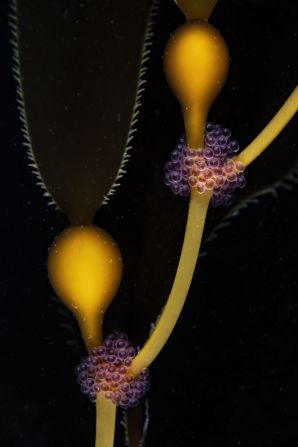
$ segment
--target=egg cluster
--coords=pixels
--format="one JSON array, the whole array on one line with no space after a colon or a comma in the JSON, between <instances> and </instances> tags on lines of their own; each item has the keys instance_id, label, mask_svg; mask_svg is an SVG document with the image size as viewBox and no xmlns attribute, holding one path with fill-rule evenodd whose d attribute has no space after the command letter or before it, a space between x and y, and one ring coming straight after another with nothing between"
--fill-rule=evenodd
<instances>
[{"instance_id":1,"label":"egg cluster","mask_svg":"<svg viewBox=\"0 0 298 447\"><path fill-rule=\"evenodd\" d=\"M165 170L165 184L169 186L173 193L185 196L189 196L191 187L195 187L200 194L207 190L212 190L211 207L228 206L233 202L236 188L244 188L246 181L243 173L244 169L244 165L240 162L233 159L239 150L239 146L238 142L232 139L230 130L220 125L208 122L206 126L205 133L205 148L194 149L187 147L185 137L180 138L175 148L171 154L171 160L166 163Z\"/></svg>"},{"instance_id":2,"label":"egg cluster","mask_svg":"<svg viewBox=\"0 0 298 447\"><path fill-rule=\"evenodd\" d=\"M104 341L102 345L93 349L88 357L82 360L76 370L78 383L80 384L82 392L88 396L92 402L96 402L96 397L98 393L102 393L106 398L111 400L115 405L119 405L123 408L132 407L138 405L140 398L145 394L149 387L149 374L148 369L143 369L137 378L130 373L129 368L135 355L135 350L127 339L127 336L119 331L113 331Z\"/></svg>"}]
</instances>

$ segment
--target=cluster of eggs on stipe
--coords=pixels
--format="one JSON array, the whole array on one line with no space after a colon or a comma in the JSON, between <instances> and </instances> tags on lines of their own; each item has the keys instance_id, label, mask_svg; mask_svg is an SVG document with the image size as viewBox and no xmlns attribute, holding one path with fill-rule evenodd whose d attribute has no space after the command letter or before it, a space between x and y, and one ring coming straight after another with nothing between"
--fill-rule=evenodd
<instances>
[{"instance_id":1,"label":"cluster of eggs on stipe","mask_svg":"<svg viewBox=\"0 0 298 447\"><path fill-rule=\"evenodd\" d=\"M115 404L124 408L131 407L138 405L140 399L145 394L149 387L149 374L148 369L143 369L137 378L129 373L129 368L135 355L135 351L131 344L127 339L127 336L119 331L114 331L105 339L102 345L93 349L88 357L82 360L76 370L78 383L80 384L82 392L88 396L92 402L95 402L97 394L101 393Z\"/></svg>"},{"instance_id":2,"label":"cluster of eggs on stipe","mask_svg":"<svg viewBox=\"0 0 298 447\"><path fill-rule=\"evenodd\" d=\"M220 125L208 122L205 131L205 148L194 149L187 147L185 137L180 138L175 148L171 154L171 160L166 163L165 170L165 184L169 186L173 193L188 197L191 188L195 187L200 194L207 190L212 190L211 207L228 206L233 202L236 188L244 188L246 181L243 173L244 169L244 165L240 162L233 159L239 150L239 145L237 141L232 139L230 130Z\"/></svg>"}]
</instances>

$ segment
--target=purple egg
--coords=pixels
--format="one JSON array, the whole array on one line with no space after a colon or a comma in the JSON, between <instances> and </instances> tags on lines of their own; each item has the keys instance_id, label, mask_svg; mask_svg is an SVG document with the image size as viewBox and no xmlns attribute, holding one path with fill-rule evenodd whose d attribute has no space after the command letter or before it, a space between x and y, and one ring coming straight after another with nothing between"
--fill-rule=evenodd
<instances>
[{"instance_id":1,"label":"purple egg","mask_svg":"<svg viewBox=\"0 0 298 447\"><path fill-rule=\"evenodd\" d=\"M82 392L88 396L92 402L96 402L96 395L101 392L107 399L111 399L114 404L122 406L126 408L137 404L139 398L143 396L148 388L147 383L143 378L149 373L142 371L139 378L127 373L127 366L130 366L132 359L136 354L135 350L127 339L127 336L119 331L115 331L110 334L106 338L102 346L93 349L91 355L83 360L76 369L77 379L81 387Z\"/></svg>"}]
</instances>

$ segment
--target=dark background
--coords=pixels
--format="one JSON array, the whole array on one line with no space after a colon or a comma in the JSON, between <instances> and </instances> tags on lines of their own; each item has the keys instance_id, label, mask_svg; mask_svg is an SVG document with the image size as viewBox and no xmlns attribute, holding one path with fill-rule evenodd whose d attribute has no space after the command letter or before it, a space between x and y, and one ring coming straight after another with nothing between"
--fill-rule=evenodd
<instances>
[{"instance_id":1,"label":"dark background","mask_svg":"<svg viewBox=\"0 0 298 447\"><path fill-rule=\"evenodd\" d=\"M202 250L186 305L170 340L151 368L151 387L149 394L150 421L146 443L147 447L195 445L210 446L294 446L298 441L297 427L298 327L297 268L298 188L294 174L297 161L297 118L295 118L260 159L247 169L248 188L239 195L235 207L229 210L210 210ZM30 170L22 141L16 106L15 84L11 74L11 54L7 21L8 1L1 1L0 129L1 133L1 273L0 277L1 311L0 337L1 343L0 390L0 443L2 447L36 446L75 447L92 445L94 436L94 407L80 393L73 371L81 356L85 354L75 320L55 298L47 279L46 264L47 251L54 238L68 223L53 206L48 205ZM179 106L167 86L162 73L162 52L170 32L183 22L183 17L173 2L163 0L157 18L152 56L149 64L148 81L128 172L109 204L99 210L95 222L113 235L120 246L125 264L123 284L106 317L106 331L117 328L127 332L134 345L142 345L170 289L178 259L185 225L187 201L173 195L163 184L162 168L183 128ZM231 51L231 70L227 84L211 111L209 119L229 126L243 148L264 127L297 84L297 2L220 1L210 21L221 30ZM226 224L214 239L210 236L227 212ZM258 192L259 196L253 201L245 202L246 196ZM117 445L122 446L121 428L118 426ZM265 188L273 186L273 194L260 194Z\"/></svg>"}]
</instances>

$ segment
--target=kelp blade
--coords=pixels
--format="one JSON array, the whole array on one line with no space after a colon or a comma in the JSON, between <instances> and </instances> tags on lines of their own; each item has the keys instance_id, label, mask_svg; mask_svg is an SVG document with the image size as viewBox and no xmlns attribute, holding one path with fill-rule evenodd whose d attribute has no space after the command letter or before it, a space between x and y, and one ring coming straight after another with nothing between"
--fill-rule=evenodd
<instances>
[{"instance_id":1,"label":"kelp blade","mask_svg":"<svg viewBox=\"0 0 298 447\"><path fill-rule=\"evenodd\" d=\"M77 2L66 0L56 0L49 2L22 0L16 6L20 81L27 124L33 155L43 182L50 195L72 223L88 223L114 186L115 179L122 171L125 154L136 110L136 99L140 82L141 61L144 55L144 41L153 0L122 2L115 0L84 0Z\"/></svg>"}]
</instances>

